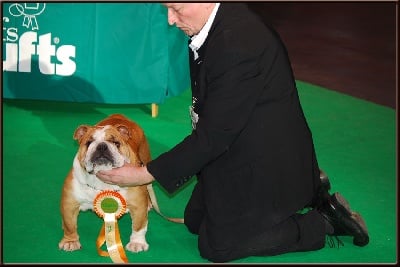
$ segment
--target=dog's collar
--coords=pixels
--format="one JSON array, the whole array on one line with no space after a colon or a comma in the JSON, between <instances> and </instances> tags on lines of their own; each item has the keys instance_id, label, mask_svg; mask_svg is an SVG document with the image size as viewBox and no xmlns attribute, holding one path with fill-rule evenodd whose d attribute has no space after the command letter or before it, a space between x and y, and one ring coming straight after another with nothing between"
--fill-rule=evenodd
<instances>
[{"instance_id":1,"label":"dog's collar","mask_svg":"<svg viewBox=\"0 0 400 267\"><path fill-rule=\"evenodd\" d=\"M99 191L100 192L105 190L103 189L99 189L87 183L79 183L81 184L95 190ZM115 189L111 191L117 192L121 191L119 190L121 189Z\"/></svg>"}]
</instances>

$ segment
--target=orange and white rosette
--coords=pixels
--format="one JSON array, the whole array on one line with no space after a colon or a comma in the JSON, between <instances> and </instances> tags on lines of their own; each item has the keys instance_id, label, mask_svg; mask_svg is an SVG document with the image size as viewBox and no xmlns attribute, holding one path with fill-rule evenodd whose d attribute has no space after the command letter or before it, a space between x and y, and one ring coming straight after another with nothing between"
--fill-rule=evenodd
<instances>
[{"instance_id":1,"label":"orange and white rosette","mask_svg":"<svg viewBox=\"0 0 400 267\"><path fill-rule=\"evenodd\" d=\"M100 192L95 198L93 203L95 212L98 216L104 220L104 222L96 242L97 248L99 255L104 256L110 256L114 263L128 263L124 248L120 238L120 234L117 221L126 211L126 202L124 198L117 192L109 190L105 190ZM107 251L103 251L101 247L104 243L106 241Z\"/></svg>"}]
</instances>

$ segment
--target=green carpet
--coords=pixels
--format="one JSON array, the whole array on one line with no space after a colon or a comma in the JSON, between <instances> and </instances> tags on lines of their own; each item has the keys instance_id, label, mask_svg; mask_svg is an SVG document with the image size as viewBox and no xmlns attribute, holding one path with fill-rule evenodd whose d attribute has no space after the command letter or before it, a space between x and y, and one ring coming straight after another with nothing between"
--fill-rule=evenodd
<instances>
[{"instance_id":1,"label":"green carpet","mask_svg":"<svg viewBox=\"0 0 400 267\"><path fill-rule=\"evenodd\" d=\"M180 96L167 99L159 108L159 117L151 118L150 105L115 105L19 100L3 100L3 138L2 221L2 263L112 263L111 259L97 255L95 243L102 221L92 211L81 212L78 219L79 231L83 248L75 252L66 252L58 250L58 243L62 236L59 206L63 180L70 168L78 146L72 138L73 131L81 124L93 124L112 113L123 113L141 125L148 137L153 158L169 149L190 132L188 109L190 102L190 93L188 89ZM370 244L362 248L353 245L351 238L342 237L345 246L338 248L326 247L317 251L285 254L271 257L250 257L232 263L397 263L396 150L396 133L395 110L302 82L298 82L299 91L304 110L313 134L320 165L330 178L333 191L340 191L351 204L352 208L362 214L366 221L370 236ZM189 233L183 225L167 221L159 216L150 210L147 238L150 247L147 252L136 253L126 252L130 263L209 263L199 256L197 249L197 237ZM154 185L161 210L168 216L182 217L184 208L194 185L193 181L173 196L168 195L155 181ZM130 233L130 217L125 215L119 221L122 243L127 244Z\"/></svg>"}]
</instances>

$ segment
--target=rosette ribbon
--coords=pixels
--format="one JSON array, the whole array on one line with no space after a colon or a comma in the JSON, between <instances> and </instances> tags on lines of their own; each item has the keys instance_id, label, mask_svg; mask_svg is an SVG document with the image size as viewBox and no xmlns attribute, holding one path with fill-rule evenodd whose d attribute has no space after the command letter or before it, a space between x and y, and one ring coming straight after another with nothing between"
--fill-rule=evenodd
<instances>
[{"instance_id":1,"label":"rosette ribbon","mask_svg":"<svg viewBox=\"0 0 400 267\"><path fill-rule=\"evenodd\" d=\"M120 234L117 221L126 211L126 202L124 198L118 192L109 190L105 190L100 192L95 198L93 205L94 205L94 210L97 215L104 220L103 224L96 242L97 250L99 255L104 256L110 256L110 257L114 263L128 263L124 248L120 238ZM102 250L101 247L106 242L107 251Z\"/></svg>"}]
</instances>

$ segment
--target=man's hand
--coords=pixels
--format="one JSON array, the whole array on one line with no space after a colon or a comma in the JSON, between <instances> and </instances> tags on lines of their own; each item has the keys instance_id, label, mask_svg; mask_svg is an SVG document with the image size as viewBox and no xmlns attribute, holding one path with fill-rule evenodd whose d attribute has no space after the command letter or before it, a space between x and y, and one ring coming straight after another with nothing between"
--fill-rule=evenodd
<instances>
[{"instance_id":1,"label":"man's hand","mask_svg":"<svg viewBox=\"0 0 400 267\"><path fill-rule=\"evenodd\" d=\"M148 172L146 166L141 167L135 166L129 163L126 163L121 167L110 170L103 170L99 171L96 175L99 179L106 183L111 184L116 184L123 187L132 186L137 186L141 185L148 184L154 181L154 177Z\"/></svg>"}]
</instances>

